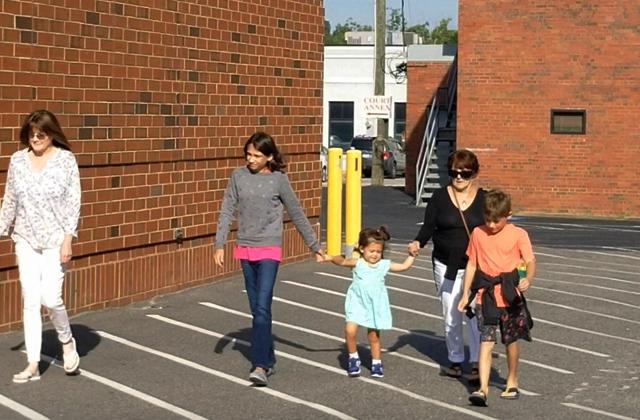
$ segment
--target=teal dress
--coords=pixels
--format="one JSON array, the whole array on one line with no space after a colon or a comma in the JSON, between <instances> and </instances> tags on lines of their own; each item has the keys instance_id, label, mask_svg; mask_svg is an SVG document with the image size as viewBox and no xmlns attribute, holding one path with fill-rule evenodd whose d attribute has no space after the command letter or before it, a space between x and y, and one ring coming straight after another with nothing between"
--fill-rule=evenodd
<instances>
[{"instance_id":1,"label":"teal dress","mask_svg":"<svg viewBox=\"0 0 640 420\"><path fill-rule=\"evenodd\" d=\"M390 329L392 326L392 318L389 300L387 291L385 287L385 276L389 270L391 261L385 259L381 260L373 267L361 258L359 258L353 270L353 281L348 290L346 296L345 305L346 321L351 322L367 328L376 329Z\"/></svg>"}]
</instances>

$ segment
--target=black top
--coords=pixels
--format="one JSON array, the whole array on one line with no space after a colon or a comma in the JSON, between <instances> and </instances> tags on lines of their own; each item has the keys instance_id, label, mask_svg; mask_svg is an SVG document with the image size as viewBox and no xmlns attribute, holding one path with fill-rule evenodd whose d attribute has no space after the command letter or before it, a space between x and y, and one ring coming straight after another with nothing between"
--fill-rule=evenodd
<instances>
[{"instance_id":1,"label":"black top","mask_svg":"<svg viewBox=\"0 0 640 420\"><path fill-rule=\"evenodd\" d=\"M447 266L445 278L455 280L457 270L466 268L467 259L466 252L469 240L459 212L448 194L446 186L435 191L429 201L425 211L424 222L415 240L420 242L420 247L424 247L432 237L434 246L432 258L436 259ZM477 226L484 224L484 190L478 189L476 196L471 204L463 213L470 232Z\"/></svg>"}]
</instances>

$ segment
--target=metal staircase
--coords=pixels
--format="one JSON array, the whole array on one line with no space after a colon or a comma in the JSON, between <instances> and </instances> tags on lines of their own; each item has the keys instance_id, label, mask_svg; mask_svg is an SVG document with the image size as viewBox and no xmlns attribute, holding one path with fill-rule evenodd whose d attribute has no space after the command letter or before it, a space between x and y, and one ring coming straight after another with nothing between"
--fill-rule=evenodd
<instances>
[{"instance_id":1,"label":"metal staircase","mask_svg":"<svg viewBox=\"0 0 640 420\"><path fill-rule=\"evenodd\" d=\"M447 163L449 154L455 150L456 136L456 108L457 74L457 55L451 66L446 87L439 88L435 95L431 104L428 108L428 117L416 165L416 206L425 206L427 202L435 190L449 183Z\"/></svg>"}]
</instances>

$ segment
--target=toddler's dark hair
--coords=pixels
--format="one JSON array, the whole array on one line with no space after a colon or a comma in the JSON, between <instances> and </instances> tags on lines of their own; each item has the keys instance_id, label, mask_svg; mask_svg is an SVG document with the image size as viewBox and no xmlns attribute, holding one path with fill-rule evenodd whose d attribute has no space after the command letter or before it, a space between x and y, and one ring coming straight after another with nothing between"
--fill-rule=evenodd
<instances>
[{"instance_id":1,"label":"toddler's dark hair","mask_svg":"<svg viewBox=\"0 0 640 420\"><path fill-rule=\"evenodd\" d=\"M361 248L364 248L371 243L375 242L382 243L384 251L385 242L390 239L390 234L385 226L381 226L377 228L366 228L361 231L359 235L358 244L355 250L359 253Z\"/></svg>"}]
</instances>

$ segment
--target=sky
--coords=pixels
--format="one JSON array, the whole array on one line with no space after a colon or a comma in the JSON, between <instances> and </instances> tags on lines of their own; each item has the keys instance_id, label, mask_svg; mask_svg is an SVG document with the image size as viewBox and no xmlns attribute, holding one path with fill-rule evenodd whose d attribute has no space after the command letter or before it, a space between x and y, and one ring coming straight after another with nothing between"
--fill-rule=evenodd
<instances>
[{"instance_id":1,"label":"sky","mask_svg":"<svg viewBox=\"0 0 640 420\"><path fill-rule=\"evenodd\" d=\"M429 22L429 28L434 28L441 19L446 18L451 18L449 29L457 29L458 23L458 0L404 0L404 4L405 18L409 26L424 23L425 21ZM358 23L365 25L373 25L374 17L374 9L375 0L324 0L325 18L330 22L333 28L338 23L343 23L350 17ZM386 0L386 5L387 9L392 8L401 9L401 0Z\"/></svg>"}]
</instances>

